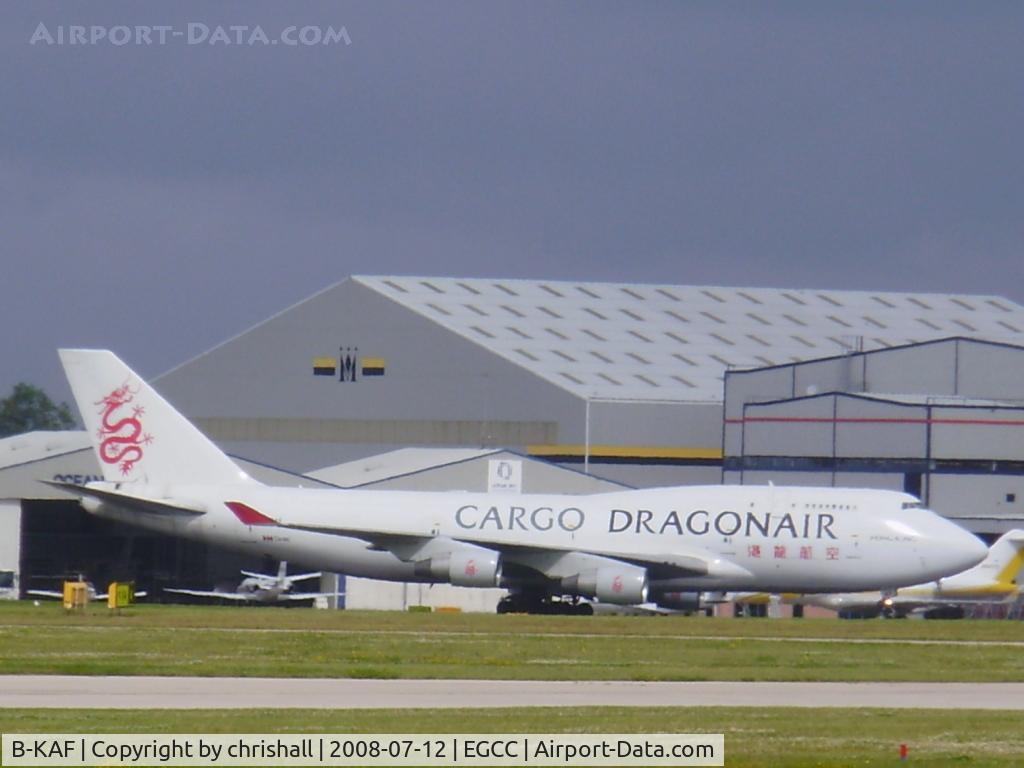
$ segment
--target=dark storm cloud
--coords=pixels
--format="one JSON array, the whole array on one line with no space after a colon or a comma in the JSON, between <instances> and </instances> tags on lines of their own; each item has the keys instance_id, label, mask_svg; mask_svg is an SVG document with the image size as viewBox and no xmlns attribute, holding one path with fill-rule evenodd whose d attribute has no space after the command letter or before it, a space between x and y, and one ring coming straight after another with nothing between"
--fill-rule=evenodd
<instances>
[{"instance_id":1,"label":"dark storm cloud","mask_svg":"<svg viewBox=\"0 0 1024 768\"><path fill-rule=\"evenodd\" d=\"M147 374L158 373L348 274L392 272L1000 293L1024 301L1022 243L1022 8L1014 4L919 3L386 4L4 4L0 16L0 220L8 278L1 316L7 328L0 390L23 378L62 391L53 348L73 343L112 347ZM47 25L258 25L273 37L288 25L344 25L352 44L320 47L169 45L29 46L40 21Z\"/></svg>"}]
</instances>

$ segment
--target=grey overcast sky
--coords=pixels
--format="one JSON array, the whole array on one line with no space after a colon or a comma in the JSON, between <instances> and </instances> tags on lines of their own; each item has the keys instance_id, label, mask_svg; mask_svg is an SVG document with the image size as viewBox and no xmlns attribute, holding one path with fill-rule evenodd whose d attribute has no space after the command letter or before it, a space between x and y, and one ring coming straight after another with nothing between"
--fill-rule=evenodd
<instances>
[{"instance_id":1,"label":"grey overcast sky","mask_svg":"<svg viewBox=\"0 0 1024 768\"><path fill-rule=\"evenodd\" d=\"M428 2L60 3L8 0L0 6L0 225L4 266L0 397L19 379L41 384L61 400L68 396L54 350L60 346L111 347L146 377L156 375L350 274L410 274L991 293L1024 302L1024 4L1017 2ZM291 26L344 29L347 38L329 45L289 46L281 38ZM95 26L123 42L121 27L132 27L129 43L67 44L70 25ZM173 27L161 46L158 29L136 43L134 26ZM215 39L221 24L231 44Z\"/></svg>"}]
</instances>

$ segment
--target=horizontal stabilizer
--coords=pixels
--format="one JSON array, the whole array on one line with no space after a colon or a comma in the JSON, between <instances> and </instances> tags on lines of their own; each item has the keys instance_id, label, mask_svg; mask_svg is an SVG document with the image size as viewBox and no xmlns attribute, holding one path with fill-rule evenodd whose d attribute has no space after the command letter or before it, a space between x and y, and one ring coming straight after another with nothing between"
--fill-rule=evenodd
<instances>
[{"instance_id":1,"label":"horizontal stabilizer","mask_svg":"<svg viewBox=\"0 0 1024 768\"><path fill-rule=\"evenodd\" d=\"M78 497L91 498L123 508L134 511L167 516L181 516L190 517L205 514L206 510L204 506L198 503L190 503L179 500L173 502L137 496L114 491L104 490L93 487L53 481L40 481L47 485L70 493Z\"/></svg>"},{"instance_id":2,"label":"horizontal stabilizer","mask_svg":"<svg viewBox=\"0 0 1024 768\"><path fill-rule=\"evenodd\" d=\"M287 576L286 580L290 582L296 582L305 580L309 579L318 578L322 576L322 572L313 572L295 575L293 576Z\"/></svg>"}]
</instances>

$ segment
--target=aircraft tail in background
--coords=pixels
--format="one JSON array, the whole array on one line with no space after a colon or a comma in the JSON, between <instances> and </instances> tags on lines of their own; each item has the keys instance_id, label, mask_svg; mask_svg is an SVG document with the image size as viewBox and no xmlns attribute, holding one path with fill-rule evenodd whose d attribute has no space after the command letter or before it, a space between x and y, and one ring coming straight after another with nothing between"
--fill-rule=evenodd
<instances>
[{"instance_id":1,"label":"aircraft tail in background","mask_svg":"<svg viewBox=\"0 0 1024 768\"><path fill-rule=\"evenodd\" d=\"M1024 570L1024 529L1012 529L1000 537L990 548L988 556L979 564L973 568L941 580L941 591L948 593L960 590L971 590L983 592L987 588L994 594L1001 594L1011 591L1015 592L1019 588L1021 575Z\"/></svg>"}]
</instances>

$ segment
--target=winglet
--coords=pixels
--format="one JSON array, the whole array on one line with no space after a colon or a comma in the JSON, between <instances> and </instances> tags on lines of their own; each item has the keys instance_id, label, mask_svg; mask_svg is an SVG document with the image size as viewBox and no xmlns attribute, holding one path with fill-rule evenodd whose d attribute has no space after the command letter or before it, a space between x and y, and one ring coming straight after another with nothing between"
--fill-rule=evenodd
<instances>
[{"instance_id":1,"label":"winglet","mask_svg":"<svg viewBox=\"0 0 1024 768\"><path fill-rule=\"evenodd\" d=\"M241 502L235 501L227 501L225 504L243 524L253 526L274 525L278 525L277 521L264 515L253 508Z\"/></svg>"}]
</instances>

